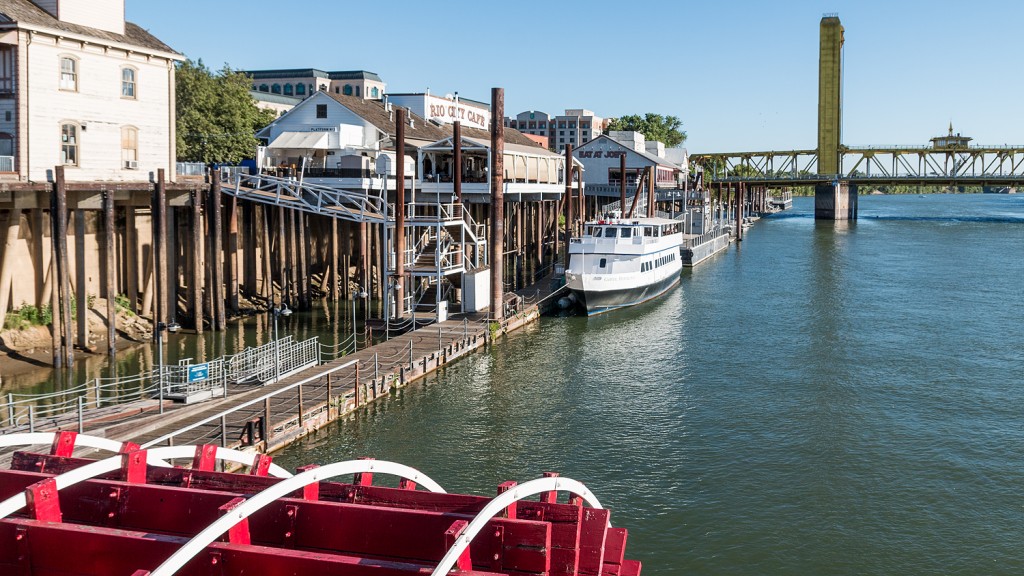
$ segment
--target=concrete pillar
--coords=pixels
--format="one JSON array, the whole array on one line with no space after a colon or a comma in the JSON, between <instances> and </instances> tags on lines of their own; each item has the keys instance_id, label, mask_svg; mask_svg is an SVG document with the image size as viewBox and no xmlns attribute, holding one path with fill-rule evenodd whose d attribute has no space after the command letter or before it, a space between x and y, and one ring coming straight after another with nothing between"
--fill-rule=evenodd
<instances>
[{"instance_id":1,"label":"concrete pillar","mask_svg":"<svg viewBox=\"0 0 1024 576\"><path fill-rule=\"evenodd\" d=\"M815 220L855 220L857 216L857 185L846 182L833 182L825 184L815 185Z\"/></svg>"}]
</instances>

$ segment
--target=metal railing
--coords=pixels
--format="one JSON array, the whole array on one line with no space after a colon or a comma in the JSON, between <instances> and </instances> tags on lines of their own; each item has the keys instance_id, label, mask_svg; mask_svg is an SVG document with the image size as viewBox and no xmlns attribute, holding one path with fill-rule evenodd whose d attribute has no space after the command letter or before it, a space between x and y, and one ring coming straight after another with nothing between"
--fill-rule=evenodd
<instances>
[{"instance_id":1,"label":"metal railing","mask_svg":"<svg viewBox=\"0 0 1024 576\"><path fill-rule=\"evenodd\" d=\"M184 176L205 176L206 164L201 162L176 162L176 174Z\"/></svg>"},{"instance_id":2,"label":"metal railing","mask_svg":"<svg viewBox=\"0 0 1024 576\"><path fill-rule=\"evenodd\" d=\"M14 156L0 156L0 172L14 172Z\"/></svg>"},{"instance_id":3,"label":"metal railing","mask_svg":"<svg viewBox=\"0 0 1024 576\"><path fill-rule=\"evenodd\" d=\"M8 394L5 402L0 403L0 422L8 428L4 432L35 431L42 428L70 428L77 421L79 432L84 428L85 411L160 397L160 366L130 377L96 378L62 391L39 394ZM239 353L204 362L207 376L199 381L189 381L190 370L199 366L188 359L180 361L178 365L163 365L163 397L170 399L184 399L202 394L227 396L229 384L263 384L273 380L278 374L283 375L308 366L321 363L321 347L316 337L297 343L290 336L279 341L272 341L259 347L246 349Z\"/></svg>"}]
</instances>

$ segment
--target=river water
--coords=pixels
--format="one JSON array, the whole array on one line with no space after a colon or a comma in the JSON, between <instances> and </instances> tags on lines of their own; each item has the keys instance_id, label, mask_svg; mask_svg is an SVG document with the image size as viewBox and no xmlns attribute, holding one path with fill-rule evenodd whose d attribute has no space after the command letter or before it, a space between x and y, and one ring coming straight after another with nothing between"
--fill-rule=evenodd
<instances>
[{"instance_id":1,"label":"river water","mask_svg":"<svg viewBox=\"0 0 1024 576\"><path fill-rule=\"evenodd\" d=\"M815 223L811 198L796 198L794 210L756 223L742 244L683 275L681 286L656 302L592 318L548 318L486 352L475 355L276 456L286 466L367 456L397 461L419 468L450 490L489 494L504 480L526 481L551 470L584 482L612 512L613 524L629 528L628 556L644 562L644 575L1019 574L1024 570L1024 236L1024 195L862 196L859 222Z\"/></svg>"}]
</instances>

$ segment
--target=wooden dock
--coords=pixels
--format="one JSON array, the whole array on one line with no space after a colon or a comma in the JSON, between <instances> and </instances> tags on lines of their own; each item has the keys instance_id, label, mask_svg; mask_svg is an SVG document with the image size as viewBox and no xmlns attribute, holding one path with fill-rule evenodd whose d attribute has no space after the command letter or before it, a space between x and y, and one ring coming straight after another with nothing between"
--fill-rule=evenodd
<instances>
[{"instance_id":1,"label":"wooden dock","mask_svg":"<svg viewBox=\"0 0 1024 576\"><path fill-rule=\"evenodd\" d=\"M249 451L272 452L407 385L447 364L484 347L501 334L513 331L538 319L540 314L536 303L528 304L529 298L519 297L519 311L499 323L492 323L482 314L456 315L443 323L433 323L331 361L284 376L278 381L261 386L233 384L226 397L195 404L179 404L165 401L162 415L157 401L151 400L120 406L120 414L110 412L112 407L86 412L83 432L120 441L131 441L146 447L153 446L211 444ZM69 430L78 428L77 420L58 427Z\"/></svg>"}]
</instances>

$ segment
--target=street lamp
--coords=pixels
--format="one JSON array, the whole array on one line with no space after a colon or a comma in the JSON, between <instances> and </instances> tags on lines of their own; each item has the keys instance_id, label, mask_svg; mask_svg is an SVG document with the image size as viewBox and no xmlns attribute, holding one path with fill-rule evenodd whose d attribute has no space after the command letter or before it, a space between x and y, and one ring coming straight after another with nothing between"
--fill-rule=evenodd
<instances>
[{"instance_id":1,"label":"street lamp","mask_svg":"<svg viewBox=\"0 0 1024 576\"><path fill-rule=\"evenodd\" d=\"M165 330L171 333L175 333L180 329L180 325L175 322L167 323L161 322L157 322L156 327L157 351L158 357L157 364L158 362L159 410L160 415L164 412L163 399L164 401L164 378L163 341L162 334Z\"/></svg>"},{"instance_id":2,"label":"street lamp","mask_svg":"<svg viewBox=\"0 0 1024 576\"><path fill-rule=\"evenodd\" d=\"M353 346L353 352L358 351L358 343L356 331L356 298L364 299L368 296L367 292L358 290L358 284L357 287L357 291L352 293L352 324Z\"/></svg>"},{"instance_id":3,"label":"street lamp","mask_svg":"<svg viewBox=\"0 0 1024 576\"><path fill-rule=\"evenodd\" d=\"M288 308L287 304L282 304L280 307L276 306L272 308L273 320L273 338L275 345L275 381L280 381L280 349L278 327L278 317L281 316L289 317L293 312Z\"/></svg>"}]
</instances>

